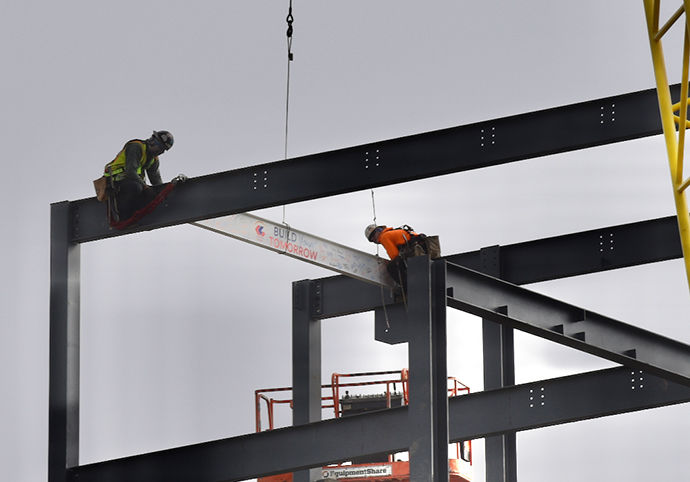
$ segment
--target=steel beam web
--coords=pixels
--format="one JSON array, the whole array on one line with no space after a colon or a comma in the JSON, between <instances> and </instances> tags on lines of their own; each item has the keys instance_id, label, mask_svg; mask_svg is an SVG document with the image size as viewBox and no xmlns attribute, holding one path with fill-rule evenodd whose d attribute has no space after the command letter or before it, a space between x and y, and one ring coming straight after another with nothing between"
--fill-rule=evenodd
<instances>
[{"instance_id":1,"label":"steel beam web","mask_svg":"<svg viewBox=\"0 0 690 482\"><path fill-rule=\"evenodd\" d=\"M119 232L108 225L103 204L92 198L73 202L74 212L70 234L73 241L78 243L265 208L474 169L660 134L661 130L655 91L646 90L539 111L486 121L281 161L274 162L190 179L176 188L166 200L134 227ZM608 113L615 104L615 120Z\"/></svg>"}]
</instances>

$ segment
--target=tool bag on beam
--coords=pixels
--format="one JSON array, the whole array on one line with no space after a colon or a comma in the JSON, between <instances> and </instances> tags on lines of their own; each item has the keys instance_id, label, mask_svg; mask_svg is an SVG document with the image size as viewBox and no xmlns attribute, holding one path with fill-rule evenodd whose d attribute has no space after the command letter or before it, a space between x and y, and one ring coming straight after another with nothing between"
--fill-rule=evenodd
<instances>
[{"instance_id":1,"label":"tool bag on beam","mask_svg":"<svg viewBox=\"0 0 690 482\"><path fill-rule=\"evenodd\" d=\"M435 259L441 256L440 240L438 235L428 236L424 234L416 234L410 226L405 225L397 229L403 229L409 233L410 239L403 245L398 246L399 254L402 258L406 258L425 255L429 255L431 259Z\"/></svg>"}]
</instances>

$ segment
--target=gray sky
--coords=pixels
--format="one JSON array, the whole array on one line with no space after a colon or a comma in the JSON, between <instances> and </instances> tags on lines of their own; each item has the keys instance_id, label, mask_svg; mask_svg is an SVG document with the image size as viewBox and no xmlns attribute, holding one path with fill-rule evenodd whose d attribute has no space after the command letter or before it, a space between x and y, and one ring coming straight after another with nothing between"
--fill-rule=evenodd
<instances>
[{"instance_id":1,"label":"gray sky","mask_svg":"<svg viewBox=\"0 0 690 482\"><path fill-rule=\"evenodd\" d=\"M148 137L153 129L169 129L176 137L175 147L161 158L163 177L204 175L284 158L287 2L227 1L187 2L174 1L62 2L6 0L0 16L0 139L3 149L0 313L0 465L7 480L26 482L46 479L48 390L49 203L93 196L92 182L128 139ZM579 2L525 1L337 1L293 0L294 33L288 152L293 157L654 87L642 2L584 0ZM82 245L82 296L81 463L86 463L252 432L254 389L290 385L290 282L331 273L191 226L181 226ZM429 234L439 234L445 255L674 214L664 143L657 137L375 190L377 221L391 225L408 224ZM519 479L531 481L680 480L690 475L682 450L687 444L689 407L679 406L522 433L518 435ZM549 295L686 342L690 340L690 304L682 261L674 261L533 286ZM407 347L374 343L372 313L324 322L324 374L405 368ZM370 191L287 206L284 220L298 229L373 253L361 232L374 218ZM609 366L607 362L519 334L516 350L519 383ZM452 313L449 373L481 391L480 326L475 318ZM678 81L680 36L666 42L671 80ZM273 208L256 214L282 222L283 209ZM475 480L483 481L483 462L475 464Z\"/></svg>"}]
</instances>

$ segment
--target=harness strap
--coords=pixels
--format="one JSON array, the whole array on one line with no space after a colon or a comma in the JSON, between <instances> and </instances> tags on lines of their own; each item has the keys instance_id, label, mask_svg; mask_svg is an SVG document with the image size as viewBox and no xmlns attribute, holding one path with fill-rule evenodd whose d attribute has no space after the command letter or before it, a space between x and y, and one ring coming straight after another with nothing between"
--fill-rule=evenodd
<instances>
[{"instance_id":1,"label":"harness strap","mask_svg":"<svg viewBox=\"0 0 690 482\"><path fill-rule=\"evenodd\" d=\"M122 221L111 221L110 225L117 229L124 229L142 218L154 210L169 194L174 188L176 183L170 181L166 186L149 204L134 213L129 219Z\"/></svg>"}]
</instances>

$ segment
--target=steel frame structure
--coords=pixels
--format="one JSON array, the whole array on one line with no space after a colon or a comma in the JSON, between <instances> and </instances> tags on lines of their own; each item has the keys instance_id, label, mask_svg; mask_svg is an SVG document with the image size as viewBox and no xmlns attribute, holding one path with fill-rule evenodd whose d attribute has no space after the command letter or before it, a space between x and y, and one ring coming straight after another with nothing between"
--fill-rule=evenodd
<instances>
[{"instance_id":1,"label":"steel frame structure","mask_svg":"<svg viewBox=\"0 0 690 482\"><path fill-rule=\"evenodd\" d=\"M662 130L655 89L641 91L394 139L193 178L172 191L165 203L128 230L125 234L307 200L501 164L661 134ZM124 234L111 228L103 215L103 207L94 197L71 202L70 241L80 243ZM676 98L680 87L672 86L671 91Z\"/></svg>"},{"instance_id":2,"label":"steel frame structure","mask_svg":"<svg viewBox=\"0 0 690 482\"><path fill-rule=\"evenodd\" d=\"M391 299L382 300L379 287L343 276L293 282L293 427L86 465L79 465L79 323L80 243L259 208L439 175L658 134L661 130L654 89L285 161L192 179L172 193L168 201L134 228L123 232L108 229L103 208L94 198L51 205L50 389L49 394L49 481L181 481L220 482L293 471L297 480L308 480L310 468L359 456L411 449L411 480L447 481L447 443L487 436L487 480L516 480L514 436L516 431L690 401L690 347L531 292L517 285L682 257L675 218L665 218L456 255L432 261L425 257L410 260L408 313ZM376 338L390 344L409 340L410 406L330 421L320 421L321 320L364 311L375 311ZM514 387L512 329L520 329L630 366ZM445 393L446 365L446 306L462 309L484 317L485 391L448 400ZM536 390L548 394L545 405L530 406L529 397ZM616 235L616 252L607 250L602 238ZM631 389L631 372L634 380L644 376L644 390ZM391 328L382 330L387 317ZM642 244L639 237L655 240ZM575 403L585 397L592 403Z\"/></svg>"}]
</instances>

